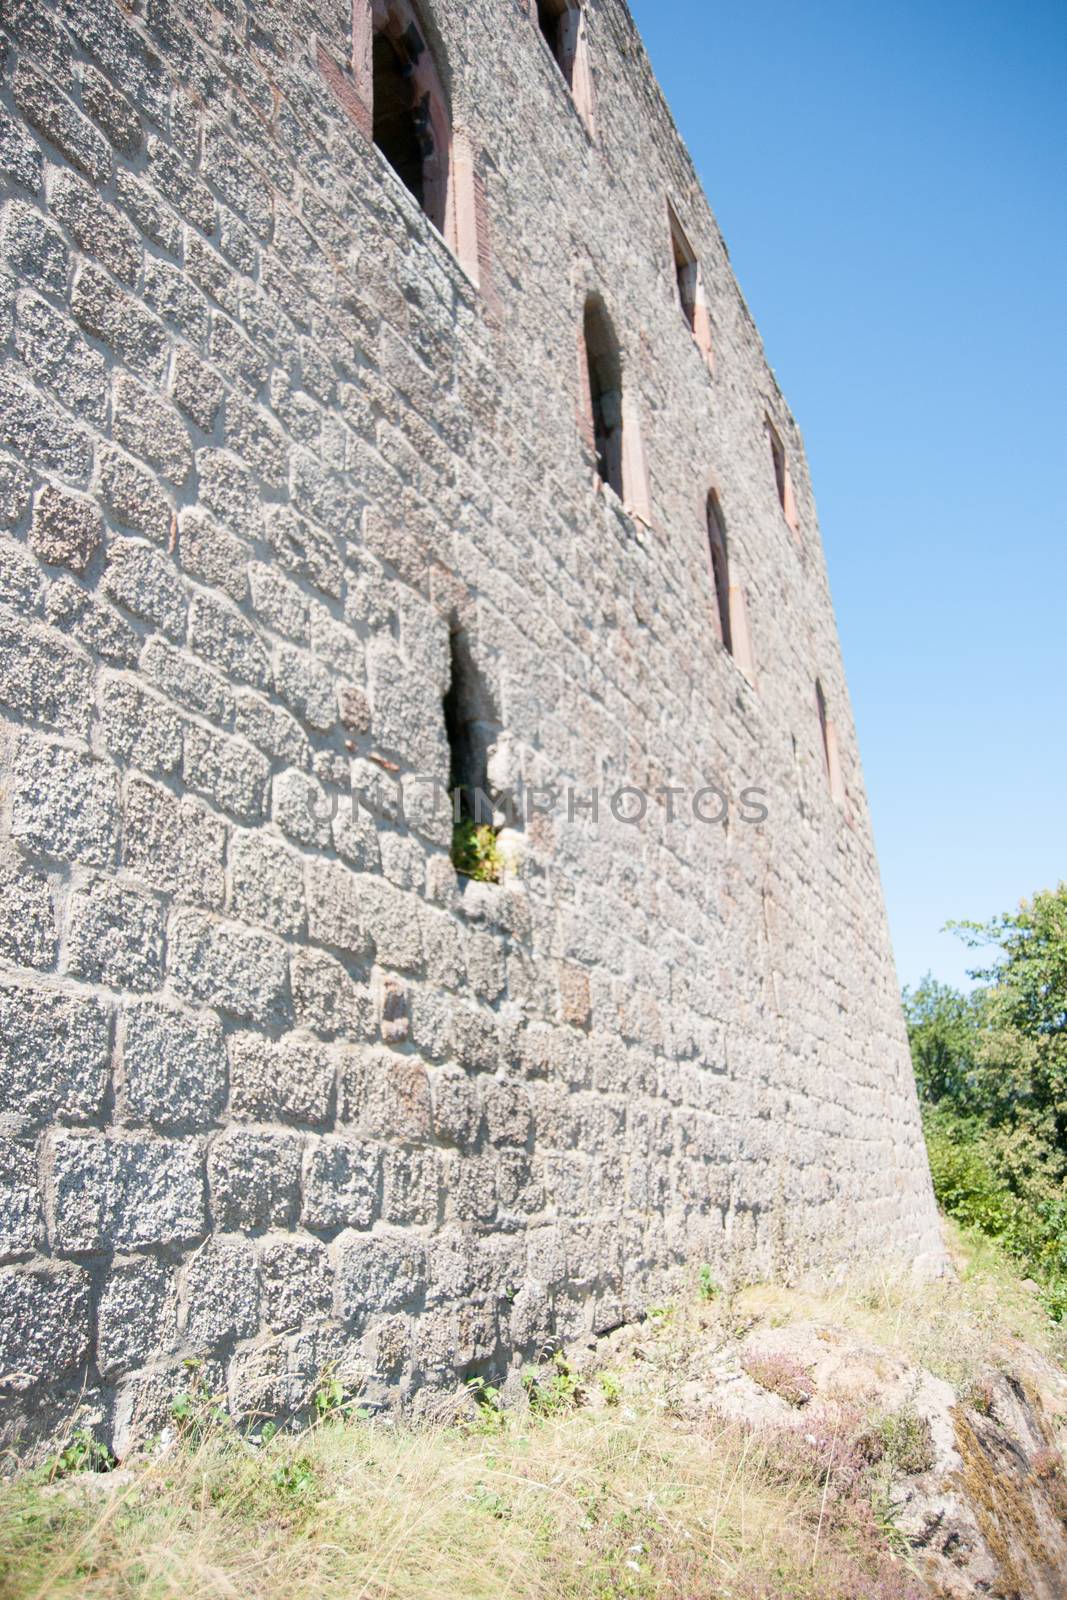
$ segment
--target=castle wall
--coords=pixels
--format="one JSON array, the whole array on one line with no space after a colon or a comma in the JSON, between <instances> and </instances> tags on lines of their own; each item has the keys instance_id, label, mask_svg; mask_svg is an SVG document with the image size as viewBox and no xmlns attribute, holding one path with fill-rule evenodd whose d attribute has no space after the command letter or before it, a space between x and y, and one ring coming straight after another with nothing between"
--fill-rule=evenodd
<instances>
[{"instance_id":1,"label":"castle wall","mask_svg":"<svg viewBox=\"0 0 1067 1600\"><path fill-rule=\"evenodd\" d=\"M5 0L0 27L0 1368L5 1437L56 1426L81 1392L119 1442L161 1424L191 1356L241 1414L301 1406L329 1364L381 1401L530 1357L550 1343L613 1325L696 1264L751 1277L878 1255L937 1258L936 1223L851 714L803 447L731 272L724 246L621 0L586 7L575 100L523 0L429 0L419 9L456 130L446 243L369 142L364 64L341 0L138 0ZM449 758L443 705L458 648L492 730L494 791L518 797L503 883L460 879L450 861ZM587 294L599 294L620 341L628 506L598 481L585 418L579 338ZM737 620L733 657L721 646L709 563L706 501L714 486L725 518ZM712 362L685 324L677 296L667 202L699 262ZM639 825L617 819L609 800L622 787L681 793L652 799ZM729 797L726 822L697 821L690 799L711 783ZM766 423L785 446L793 496L782 513ZM829 783L815 681L823 684L840 776ZM378 784L379 816L352 807L353 791ZM766 792L763 824L740 801L751 788Z\"/></svg>"}]
</instances>

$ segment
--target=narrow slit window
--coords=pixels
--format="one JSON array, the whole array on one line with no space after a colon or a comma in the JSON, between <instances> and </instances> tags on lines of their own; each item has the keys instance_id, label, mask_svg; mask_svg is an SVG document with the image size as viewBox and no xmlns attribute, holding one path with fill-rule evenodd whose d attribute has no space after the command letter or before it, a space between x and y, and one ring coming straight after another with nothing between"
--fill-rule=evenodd
<instances>
[{"instance_id":1,"label":"narrow slit window","mask_svg":"<svg viewBox=\"0 0 1067 1600\"><path fill-rule=\"evenodd\" d=\"M450 758L449 791L454 803L457 821L473 822L476 826L493 825L493 807L488 791L489 752L499 731L488 692L474 659L468 635L462 628L452 633L450 641L451 670L449 687L443 705Z\"/></svg>"},{"instance_id":2,"label":"narrow slit window","mask_svg":"<svg viewBox=\"0 0 1067 1600\"><path fill-rule=\"evenodd\" d=\"M598 475L622 499L624 494L623 475L623 416L621 366L619 348L610 319L602 305L594 299L587 303L584 320L584 338L587 367L592 431Z\"/></svg>"},{"instance_id":3,"label":"narrow slit window","mask_svg":"<svg viewBox=\"0 0 1067 1600\"><path fill-rule=\"evenodd\" d=\"M672 226L672 244L678 295L684 317L691 331L696 334L698 275L698 263L678 228Z\"/></svg>"},{"instance_id":4,"label":"narrow slit window","mask_svg":"<svg viewBox=\"0 0 1067 1600\"><path fill-rule=\"evenodd\" d=\"M374 17L382 17L375 29L369 54L372 79L372 135L375 145L434 225L444 234L448 228L449 192L452 158L452 131L448 104L434 59L409 0L392 0L381 15L375 7Z\"/></svg>"},{"instance_id":5,"label":"narrow slit window","mask_svg":"<svg viewBox=\"0 0 1067 1600\"><path fill-rule=\"evenodd\" d=\"M668 201L667 206L673 265L677 298L685 322L710 370L714 375L714 364L712 330L700 260L689 242L672 204Z\"/></svg>"},{"instance_id":6,"label":"narrow slit window","mask_svg":"<svg viewBox=\"0 0 1067 1600\"><path fill-rule=\"evenodd\" d=\"M725 524L717 493L713 491L709 497L707 507L707 525L711 568L722 644L731 655L734 651L730 609L731 602L729 564Z\"/></svg>"},{"instance_id":7,"label":"narrow slit window","mask_svg":"<svg viewBox=\"0 0 1067 1600\"><path fill-rule=\"evenodd\" d=\"M836 728L828 714L827 702L821 680L816 680L816 698L827 780L831 795L836 804L843 805L845 800L845 790L841 770Z\"/></svg>"},{"instance_id":8,"label":"narrow slit window","mask_svg":"<svg viewBox=\"0 0 1067 1600\"><path fill-rule=\"evenodd\" d=\"M420 135L409 64L401 50L385 32L379 32L374 36L373 47L374 94L373 99L373 140L420 206L424 205L424 184L425 134Z\"/></svg>"},{"instance_id":9,"label":"narrow slit window","mask_svg":"<svg viewBox=\"0 0 1067 1600\"><path fill-rule=\"evenodd\" d=\"M536 0L537 19L540 30L568 86L573 88L574 70L578 27L580 20L577 7L570 5L567 0Z\"/></svg>"},{"instance_id":10,"label":"narrow slit window","mask_svg":"<svg viewBox=\"0 0 1067 1600\"><path fill-rule=\"evenodd\" d=\"M774 474L779 501L784 512L786 506L787 478L787 471L784 447L775 430L769 426L768 430Z\"/></svg>"},{"instance_id":11,"label":"narrow slit window","mask_svg":"<svg viewBox=\"0 0 1067 1600\"><path fill-rule=\"evenodd\" d=\"M793 533L799 537L800 531L799 517L787 455L781 439L776 429L768 418L767 425L767 434L770 446L775 482L780 506L787 524Z\"/></svg>"}]
</instances>

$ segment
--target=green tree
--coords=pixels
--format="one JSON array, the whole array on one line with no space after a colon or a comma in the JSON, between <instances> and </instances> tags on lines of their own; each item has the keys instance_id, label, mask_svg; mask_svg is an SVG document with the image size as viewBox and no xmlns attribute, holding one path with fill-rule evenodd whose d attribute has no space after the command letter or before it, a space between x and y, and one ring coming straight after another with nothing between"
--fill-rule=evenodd
<instances>
[{"instance_id":1,"label":"green tree","mask_svg":"<svg viewBox=\"0 0 1067 1600\"><path fill-rule=\"evenodd\" d=\"M995 1236L1047 1285L1047 1301L1056 1315L1067 1314L1067 884L1022 902L1018 910L982 923L949 924L975 950L990 951L990 963L970 973L980 986L968 996L927 977L916 991L904 991L904 1004L936 1191L948 1213Z\"/></svg>"}]
</instances>

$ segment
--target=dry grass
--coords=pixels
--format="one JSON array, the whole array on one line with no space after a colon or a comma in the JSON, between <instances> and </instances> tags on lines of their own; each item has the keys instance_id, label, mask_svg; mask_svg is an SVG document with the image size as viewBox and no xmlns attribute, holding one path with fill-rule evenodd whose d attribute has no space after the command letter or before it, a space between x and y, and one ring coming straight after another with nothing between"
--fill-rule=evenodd
<instances>
[{"instance_id":1,"label":"dry grass","mask_svg":"<svg viewBox=\"0 0 1067 1600\"><path fill-rule=\"evenodd\" d=\"M958 1368L1015 1330L1049 1348L1054 1339L1027 1297L980 1261L960 1283L924 1291L901 1280L820 1297L754 1289L709 1306L681 1306L640 1329L641 1360L620 1348L608 1381L563 1385L556 1400L502 1416L488 1402L459 1425L430 1429L345 1419L257 1445L217 1424L111 1473L50 1484L44 1472L17 1474L0 1487L0 1595L6 1600L191 1600L683 1600L909 1600L923 1593L894 1549L892 1529L879 1525L864 1485L828 1471L835 1442L812 1438L805 1460L792 1462L763 1437L715 1422L684 1420L672 1404L694 1326L730 1338L756 1316L777 1322L796 1315L832 1317L937 1366Z\"/></svg>"}]
</instances>

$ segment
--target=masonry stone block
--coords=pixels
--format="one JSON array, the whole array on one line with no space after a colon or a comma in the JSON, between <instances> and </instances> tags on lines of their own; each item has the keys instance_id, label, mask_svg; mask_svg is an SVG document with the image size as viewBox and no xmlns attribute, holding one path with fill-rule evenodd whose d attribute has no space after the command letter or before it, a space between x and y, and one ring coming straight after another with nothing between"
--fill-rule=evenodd
<instances>
[{"instance_id":1,"label":"masonry stone block","mask_svg":"<svg viewBox=\"0 0 1067 1600\"><path fill-rule=\"evenodd\" d=\"M292 714L253 691L240 691L235 695L234 729L275 761L286 766L300 766L310 761L310 749L306 735ZM287 776L282 773L273 787L272 806L277 807L278 784Z\"/></svg>"},{"instance_id":2,"label":"masonry stone block","mask_svg":"<svg viewBox=\"0 0 1067 1600\"><path fill-rule=\"evenodd\" d=\"M180 411L205 433L210 434L213 430L223 403L225 391L221 380L216 373L183 344L175 351L172 369L172 395Z\"/></svg>"},{"instance_id":3,"label":"masonry stone block","mask_svg":"<svg viewBox=\"0 0 1067 1600\"><path fill-rule=\"evenodd\" d=\"M225 679L187 652L177 649L160 637L151 637L143 649L140 664L142 674L163 693L189 709L219 723L228 724L234 717L234 697Z\"/></svg>"},{"instance_id":4,"label":"masonry stone block","mask_svg":"<svg viewBox=\"0 0 1067 1600\"><path fill-rule=\"evenodd\" d=\"M233 1340L251 1337L259 1327L259 1292L255 1250L245 1241L209 1239L193 1256L183 1272L180 1285L178 1324L186 1342L195 1352L208 1353Z\"/></svg>"},{"instance_id":5,"label":"masonry stone block","mask_svg":"<svg viewBox=\"0 0 1067 1600\"><path fill-rule=\"evenodd\" d=\"M194 597L189 617L189 641L192 648L233 679L259 688L270 687L270 664L268 654L257 633L234 608L209 596L199 594Z\"/></svg>"},{"instance_id":6,"label":"masonry stone block","mask_svg":"<svg viewBox=\"0 0 1067 1600\"><path fill-rule=\"evenodd\" d=\"M46 969L54 965L57 951L57 929L55 909L48 877L10 848L0 846L0 956L20 966Z\"/></svg>"},{"instance_id":7,"label":"masonry stone block","mask_svg":"<svg viewBox=\"0 0 1067 1600\"><path fill-rule=\"evenodd\" d=\"M153 383L160 384L166 372L168 349L167 331L157 316L146 310L140 302L127 293L102 269L89 261L78 266L71 295L71 310L79 325L87 333L106 344L123 365Z\"/></svg>"},{"instance_id":8,"label":"masonry stone block","mask_svg":"<svg viewBox=\"0 0 1067 1600\"><path fill-rule=\"evenodd\" d=\"M48 484L39 493L35 502L29 542L36 555L46 564L67 566L80 573L84 571L102 541L103 528L100 516L91 502Z\"/></svg>"},{"instance_id":9,"label":"masonry stone block","mask_svg":"<svg viewBox=\"0 0 1067 1600\"><path fill-rule=\"evenodd\" d=\"M387 1149L383 1157L383 1185L382 1216L384 1221L397 1226L437 1227L441 1205L443 1176L440 1158L435 1150Z\"/></svg>"},{"instance_id":10,"label":"masonry stone block","mask_svg":"<svg viewBox=\"0 0 1067 1600\"><path fill-rule=\"evenodd\" d=\"M114 448L103 447L98 455L99 471L98 486L102 499L120 525L149 539L159 545L165 545L170 537L173 515L169 501L153 477L130 458Z\"/></svg>"},{"instance_id":11,"label":"masonry stone block","mask_svg":"<svg viewBox=\"0 0 1067 1600\"><path fill-rule=\"evenodd\" d=\"M99 72L91 66L83 65L81 72L81 97L84 108L105 134L114 148L126 156L136 155L142 144L141 124L137 113L121 93Z\"/></svg>"},{"instance_id":12,"label":"masonry stone block","mask_svg":"<svg viewBox=\"0 0 1067 1600\"><path fill-rule=\"evenodd\" d=\"M100 697L101 719L105 746L109 755L125 766L134 767L151 774L171 774L179 769L182 752L182 719L163 700L143 690L127 678L109 677L104 683Z\"/></svg>"},{"instance_id":13,"label":"masonry stone block","mask_svg":"<svg viewBox=\"0 0 1067 1600\"><path fill-rule=\"evenodd\" d=\"M39 1190L37 1152L33 1141L0 1135L0 1257L32 1253L42 1241L44 1232Z\"/></svg>"},{"instance_id":14,"label":"masonry stone block","mask_svg":"<svg viewBox=\"0 0 1067 1600\"><path fill-rule=\"evenodd\" d=\"M397 1233L368 1235L343 1234L336 1243L335 1256L339 1306L344 1320L358 1322L374 1314L415 1306L425 1292L427 1277L426 1251L423 1242L410 1235Z\"/></svg>"},{"instance_id":15,"label":"masonry stone block","mask_svg":"<svg viewBox=\"0 0 1067 1600\"><path fill-rule=\"evenodd\" d=\"M117 442L147 464L158 469L166 480L176 486L182 485L192 469L192 452L187 429L175 409L158 392L144 386L131 376L119 373L113 384L113 436Z\"/></svg>"},{"instance_id":16,"label":"masonry stone block","mask_svg":"<svg viewBox=\"0 0 1067 1600\"><path fill-rule=\"evenodd\" d=\"M275 686L279 695L300 721L320 732L329 732L337 722L338 714L336 685L332 676L311 654L283 643L276 648L274 663Z\"/></svg>"},{"instance_id":17,"label":"masonry stone block","mask_svg":"<svg viewBox=\"0 0 1067 1600\"><path fill-rule=\"evenodd\" d=\"M182 563L188 572L224 592L240 604L245 600L248 588L247 570L250 551L248 545L198 510L186 510L180 517L180 551Z\"/></svg>"},{"instance_id":18,"label":"masonry stone block","mask_svg":"<svg viewBox=\"0 0 1067 1600\"><path fill-rule=\"evenodd\" d=\"M372 1137L402 1141L424 1140L430 1137L432 1126L432 1106L429 1079L424 1065L416 1058L377 1048L350 1051L342 1069L340 1096L340 1120Z\"/></svg>"},{"instance_id":19,"label":"masonry stone block","mask_svg":"<svg viewBox=\"0 0 1067 1600\"><path fill-rule=\"evenodd\" d=\"M183 745L183 775L188 786L204 796L220 809L245 822L255 823L265 817L270 778L270 764L263 755L243 739L215 732L190 723L185 727Z\"/></svg>"},{"instance_id":20,"label":"masonry stone block","mask_svg":"<svg viewBox=\"0 0 1067 1600\"><path fill-rule=\"evenodd\" d=\"M142 643L141 638L115 609L66 576L54 578L48 589L45 604L46 619L104 663L117 667L134 667L139 657ZM2 569L0 569L0 593L3 587Z\"/></svg>"},{"instance_id":21,"label":"masonry stone block","mask_svg":"<svg viewBox=\"0 0 1067 1600\"><path fill-rule=\"evenodd\" d=\"M239 832L234 835L230 856L231 908L233 914L245 922L269 928L285 936L300 936L305 926L303 867L299 859L278 840L256 832Z\"/></svg>"},{"instance_id":22,"label":"masonry stone block","mask_svg":"<svg viewBox=\"0 0 1067 1600\"><path fill-rule=\"evenodd\" d=\"M155 1001L146 1001L126 1008L121 1031L121 1078L126 1109L133 1118L166 1130L191 1131L210 1126L219 1118L226 1098L227 1060L225 1040L219 1019L212 1014L185 1012Z\"/></svg>"},{"instance_id":23,"label":"masonry stone block","mask_svg":"<svg viewBox=\"0 0 1067 1600\"><path fill-rule=\"evenodd\" d=\"M11 1266L0 1269L0 1366L8 1386L16 1392L25 1392L45 1380L52 1382L76 1371L88 1360L90 1344L90 1289L88 1275L76 1265L56 1263L34 1268Z\"/></svg>"},{"instance_id":24,"label":"masonry stone block","mask_svg":"<svg viewBox=\"0 0 1067 1600\"><path fill-rule=\"evenodd\" d=\"M272 786L272 819L287 836L299 843L329 848L331 841L331 821L337 805L312 775L296 770L290 770L277 775Z\"/></svg>"},{"instance_id":25,"label":"masonry stone block","mask_svg":"<svg viewBox=\"0 0 1067 1600\"><path fill-rule=\"evenodd\" d=\"M0 527L13 528L19 523L30 504L33 480L23 466L7 458L0 460Z\"/></svg>"},{"instance_id":26,"label":"masonry stone block","mask_svg":"<svg viewBox=\"0 0 1067 1600\"><path fill-rule=\"evenodd\" d=\"M189 909L175 911L169 927L168 968L174 988L183 996L224 1011L240 1019L270 1026L287 1020L290 1010L287 955L284 946L275 937Z\"/></svg>"},{"instance_id":27,"label":"masonry stone block","mask_svg":"<svg viewBox=\"0 0 1067 1600\"><path fill-rule=\"evenodd\" d=\"M27 615L39 610L45 591L45 582L37 564L21 545L7 538L0 538L0 605L21 611Z\"/></svg>"},{"instance_id":28,"label":"masonry stone block","mask_svg":"<svg viewBox=\"0 0 1067 1600\"><path fill-rule=\"evenodd\" d=\"M310 609L308 597L292 582L266 562L252 562L249 569L253 608L260 621L275 632L299 643L307 643L310 637L309 620Z\"/></svg>"},{"instance_id":29,"label":"masonry stone block","mask_svg":"<svg viewBox=\"0 0 1067 1600\"><path fill-rule=\"evenodd\" d=\"M49 174L48 197L52 214L62 223L84 252L100 261L114 276L127 285L135 285L140 269L142 253L135 231L122 215L101 201L94 187L70 171L59 169Z\"/></svg>"},{"instance_id":30,"label":"masonry stone block","mask_svg":"<svg viewBox=\"0 0 1067 1600\"><path fill-rule=\"evenodd\" d=\"M56 744L27 735L18 739L12 765L11 786L11 835L26 851L95 866L107 866L114 860L119 824L118 775L106 764Z\"/></svg>"},{"instance_id":31,"label":"masonry stone block","mask_svg":"<svg viewBox=\"0 0 1067 1600\"><path fill-rule=\"evenodd\" d=\"M90 475L93 457L90 437L83 427L68 417L39 392L18 381L9 372L0 372L0 446L7 448L23 460L47 471L57 471L73 482L86 483Z\"/></svg>"},{"instance_id":32,"label":"masonry stone block","mask_svg":"<svg viewBox=\"0 0 1067 1600\"><path fill-rule=\"evenodd\" d=\"M329 1136L308 1141L304 1157L302 1223L307 1228L329 1233L344 1229L368 1229L378 1217L381 1155L378 1146L342 1136Z\"/></svg>"},{"instance_id":33,"label":"masonry stone block","mask_svg":"<svg viewBox=\"0 0 1067 1600\"><path fill-rule=\"evenodd\" d=\"M342 591L343 563L334 539L325 530L318 528L287 506L270 507L266 515L266 537L276 560L294 577L307 580L327 595L339 598Z\"/></svg>"},{"instance_id":34,"label":"masonry stone block","mask_svg":"<svg viewBox=\"0 0 1067 1600\"><path fill-rule=\"evenodd\" d=\"M133 616L153 624L172 639L180 640L184 637L188 604L186 590L167 559L151 547L132 539L117 539L110 544L107 554L107 567L104 577L104 591Z\"/></svg>"},{"instance_id":35,"label":"masonry stone block","mask_svg":"<svg viewBox=\"0 0 1067 1600\"><path fill-rule=\"evenodd\" d=\"M208 1173L216 1228L223 1232L232 1232L289 1227L295 1219L299 1206L303 1139L298 1134L256 1132L233 1128L214 1138L208 1155Z\"/></svg>"},{"instance_id":36,"label":"masonry stone block","mask_svg":"<svg viewBox=\"0 0 1067 1600\"><path fill-rule=\"evenodd\" d=\"M328 1248L314 1239L294 1237L282 1239L269 1239L261 1246L259 1260L264 1320L269 1328L276 1332L287 1332L332 1315L334 1299L333 1269Z\"/></svg>"},{"instance_id":37,"label":"masonry stone block","mask_svg":"<svg viewBox=\"0 0 1067 1600\"><path fill-rule=\"evenodd\" d=\"M93 879L71 893L67 919L66 970L77 978L119 989L146 991L159 987L163 975L165 914L159 901L101 878Z\"/></svg>"},{"instance_id":38,"label":"masonry stone block","mask_svg":"<svg viewBox=\"0 0 1067 1600\"><path fill-rule=\"evenodd\" d=\"M20 358L37 382L48 387L65 407L89 424L102 425L107 403L107 371L104 356L90 347L73 323L33 292L26 290L17 296L15 346ZM55 464L57 469L73 476L64 458L52 454L60 440L49 438L47 446L50 460L42 459L42 465ZM43 427L50 430L51 417Z\"/></svg>"},{"instance_id":39,"label":"masonry stone block","mask_svg":"<svg viewBox=\"0 0 1067 1600\"><path fill-rule=\"evenodd\" d=\"M14 84L15 101L29 124L34 127L75 166L98 184L105 181L110 171L111 157L107 143L92 125L52 83L23 61L17 68Z\"/></svg>"},{"instance_id":40,"label":"masonry stone block","mask_svg":"<svg viewBox=\"0 0 1067 1600\"><path fill-rule=\"evenodd\" d=\"M174 1342L176 1314L174 1274L167 1266L143 1255L115 1259L107 1271L98 1302L96 1347L97 1363L104 1378L111 1380L149 1363Z\"/></svg>"},{"instance_id":41,"label":"masonry stone block","mask_svg":"<svg viewBox=\"0 0 1067 1600\"><path fill-rule=\"evenodd\" d=\"M340 950L348 957L360 960L371 955L372 944L367 927L367 919L357 877L349 868L340 863L325 861L311 861L307 871L307 900L309 933L312 939Z\"/></svg>"},{"instance_id":42,"label":"masonry stone block","mask_svg":"<svg viewBox=\"0 0 1067 1600\"><path fill-rule=\"evenodd\" d=\"M340 1040L350 1044L376 1037L376 1019L370 986L368 980L353 977L339 961L324 952L304 948L294 953L291 960L291 974L294 1014L298 1026L309 1030L325 1040Z\"/></svg>"},{"instance_id":43,"label":"masonry stone block","mask_svg":"<svg viewBox=\"0 0 1067 1600\"><path fill-rule=\"evenodd\" d=\"M57 1135L52 1143L50 1183L51 1231L55 1245L66 1254L196 1241L207 1231L202 1142L192 1139L165 1141L93 1133Z\"/></svg>"},{"instance_id":44,"label":"masonry stone block","mask_svg":"<svg viewBox=\"0 0 1067 1600\"><path fill-rule=\"evenodd\" d=\"M277 1041L250 1033L238 1033L230 1039L230 1099L232 1115L245 1120L265 1123L290 1122L320 1127L328 1121L333 1108L336 1067L331 1053L318 1041L292 1033Z\"/></svg>"},{"instance_id":45,"label":"masonry stone block","mask_svg":"<svg viewBox=\"0 0 1067 1600\"><path fill-rule=\"evenodd\" d=\"M34 194L39 190L41 181L41 156L36 142L4 111L0 109L0 172Z\"/></svg>"},{"instance_id":46,"label":"masonry stone block","mask_svg":"<svg viewBox=\"0 0 1067 1600\"><path fill-rule=\"evenodd\" d=\"M0 259L21 279L36 286L43 292L61 296L65 293L69 256L62 235L39 211L20 200L11 199L0 212Z\"/></svg>"},{"instance_id":47,"label":"masonry stone block","mask_svg":"<svg viewBox=\"0 0 1067 1600\"><path fill-rule=\"evenodd\" d=\"M110 1012L101 1000L37 987L7 978L0 985L0 1099L3 1109L40 1124L61 1118L79 1123L97 1116L107 1089L110 1059Z\"/></svg>"}]
</instances>

